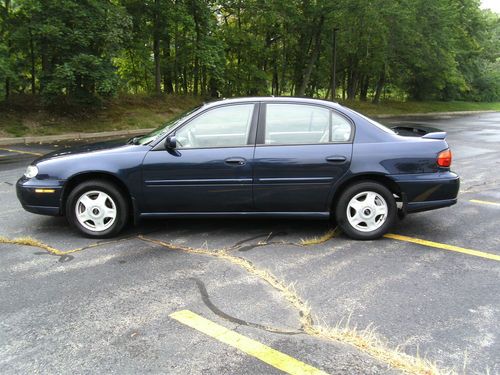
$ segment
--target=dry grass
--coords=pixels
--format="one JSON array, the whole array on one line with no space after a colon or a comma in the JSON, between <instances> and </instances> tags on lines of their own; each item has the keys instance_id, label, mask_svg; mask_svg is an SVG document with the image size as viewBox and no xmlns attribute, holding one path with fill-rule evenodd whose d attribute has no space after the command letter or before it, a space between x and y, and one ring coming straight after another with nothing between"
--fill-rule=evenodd
<instances>
[{"instance_id":1,"label":"dry grass","mask_svg":"<svg viewBox=\"0 0 500 375\"><path fill-rule=\"evenodd\" d=\"M235 256L230 254L227 249L218 250L212 251L207 249L199 248L184 247L163 241L152 239L142 236L138 236L139 239L156 244L171 250L178 250L190 253L212 256L226 260L241 267L251 274L261 279L283 294L283 295L301 314L303 324L312 323L312 319L310 309L306 303L300 299L292 284L288 285L266 270L260 269L256 267L249 261L241 257Z\"/></svg>"},{"instance_id":2,"label":"dry grass","mask_svg":"<svg viewBox=\"0 0 500 375\"><path fill-rule=\"evenodd\" d=\"M323 236L301 239L299 244L303 246L307 246L320 244L324 243L337 236L340 234L340 230L337 228L336 228L328 230L325 234L321 235Z\"/></svg>"},{"instance_id":3,"label":"dry grass","mask_svg":"<svg viewBox=\"0 0 500 375\"><path fill-rule=\"evenodd\" d=\"M134 129L157 128L171 118L184 111L202 103L203 99L199 97L187 96L167 95L159 97L152 97L141 95L134 96L124 96L111 100L98 109L88 109L68 107L63 107L58 110L49 110L29 101L24 97L10 100L8 109L0 107L0 136L7 136L11 137L53 135L75 132L95 132Z\"/></svg>"},{"instance_id":4,"label":"dry grass","mask_svg":"<svg viewBox=\"0 0 500 375\"><path fill-rule=\"evenodd\" d=\"M82 247L77 248L65 251L62 251L33 238L29 237L20 237L12 239L0 236L0 243L6 244L10 244L26 246L35 247L42 249L53 255L62 256L81 251L86 249L93 248L120 241L124 240L125 238L109 241L101 242Z\"/></svg>"},{"instance_id":5,"label":"dry grass","mask_svg":"<svg viewBox=\"0 0 500 375\"><path fill-rule=\"evenodd\" d=\"M162 241L139 236L138 238L144 241L150 242L171 250L178 250L190 253L206 255L223 259L241 267L251 274L257 277L279 291L283 296L299 313L302 330L308 335L331 341L336 341L350 345L378 360L406 373L422 375L435 375L454 374L453 371L440 369L433 363L427 359L406 354L398 347L392 348L376 334L372 327L362 330L350 326L348 320L344 325L342 321L333 327L323 324L315 324L310 307L298 294L293 284L287 284L280 280L269 271L258 268L246 259L230 254L227 249L217 250L212 251L207 249L185 247ZM324 239L320 242L307 241L307 244L322 243L333 237L332 230L316 240Z\"/></svg>"},{"instance_id":6,"label":"dry grass","mask_svg":"<svg viewBox=\"0 0 500 375\"><path fill-rule=\"evenodd\" d=\"M453 371L440 369L433 363L427 359L406 354L398 347L392 348L376 334L374 329L370 327L362 330L350 326L349 319L345 322L340 322L333 328L324 323L318 324L312 314L311 309L307 302L303 300L297 292L293 284L287 284L268 271L257 267L248 260L231 254L228 249L210 250L206 248L196 248L180 246L170 243L141 236L137 236L138 239L158 245L171 250L178 250L189 253L211 256L228 261L242 268L250 274L258 278L268 284L280 293L299 313L301 326L301 330L308 335L331 341L335 341L350 345L378 360L406 373L422 375L432 375L455 374ZM121 241L127 238L97 243L87 246L66 251L62 251L30 237L22 237L11 239L0 236L0 243L36 247L44 250L53 255L61 256L87 249ZM325 242L335 236L337 230L332 230L319 237L301 241L301 245L306 246Z\"/></svg>"},{"instance_id":7,"label":"dry grass","mask_svg":"<svg viewBox=\"0 0 500 375\"><path fill-rule=\"evenodd\" d=\"M318 324L305 327L305 332L310 335L328 340L338 341L352 346L378 360L387 364L391 367L410 374L427 375L451 375L456 373L451 370L438 368L436 364L429 360L418 356L412 356L405 353L398 347L392 348L383 340L377 335L374 328L370 327L360 330L355 327L350 327L348 323L344 324L340 323L333 327L322 324Z\"/></svg>"},{"instance_id":8,"label":"dry grass","mask_svg":"<svg viewBox=\"0 0 500 375\"><path fill-rule=\"evenodd\" d=\"M19 237L14 239L10 239L2 236L0 236L0 243L9 244L20 245L40 248L52 254L62 256L68 254L65 252L63 252L44 243L30 237Z\"/></svg>"}]
</instances>

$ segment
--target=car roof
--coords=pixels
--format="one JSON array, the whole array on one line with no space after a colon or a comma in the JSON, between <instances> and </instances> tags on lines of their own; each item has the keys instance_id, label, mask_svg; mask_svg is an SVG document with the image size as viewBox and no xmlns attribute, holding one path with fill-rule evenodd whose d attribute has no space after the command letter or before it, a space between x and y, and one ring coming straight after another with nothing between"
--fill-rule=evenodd
<instances>
[{"instance_id":1,"label":"car roof","mask_svg":"<svg viewBox=\"0 0 500 375\"><path fill-rule=\"evenodd\" d=\"M226 98L219 100L208 102L204 104L204 107L209 107L218 105L226 103L228 104L233 103L260 102L273 103L285 102L290 103L315 104L326 105L332 107L339 108L342 106L335 102L324 100L308 98L300 97L293 97L281 96L277 97L269 96L264 97L246 97L234 98L226 99Z\"/></svg>"}]
</instances>

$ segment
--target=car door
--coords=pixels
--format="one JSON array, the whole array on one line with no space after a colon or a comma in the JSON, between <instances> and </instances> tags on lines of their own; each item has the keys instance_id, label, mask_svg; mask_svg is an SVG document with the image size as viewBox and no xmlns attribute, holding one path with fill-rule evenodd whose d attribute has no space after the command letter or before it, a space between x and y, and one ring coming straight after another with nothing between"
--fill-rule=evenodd
<instances>
[{"instance_id":1,"label":"car door","mask_svg":"<svg viewBox=\"0 0 500 375\"><path fill-rule=\"evenodd\" d=\"M245 211L253 209L252 190L252 161L255 142L255 131L258 113L255 109L259 104L247 103L223 105L210 108L201 113L179 128L175 130L176 149L167 149L160 145L146 155L143 164L143 189L145 206L143 210L147 212L167 213L184 212L222 212Z\"/></svg>"},{"instance_id":2,"label":"car door","mask_svg":"<svg viewBox=\"0 0 500 375\"><path fill-rule=\"evenodd\" d=\"M257 210L267 212L327 212L329 205L328 200L333 184L348 170L352 154L353 124L349 119L327 107L296 103L270 102L262 105L254 158L254 201Z\"/></svg>"}]
</instances>

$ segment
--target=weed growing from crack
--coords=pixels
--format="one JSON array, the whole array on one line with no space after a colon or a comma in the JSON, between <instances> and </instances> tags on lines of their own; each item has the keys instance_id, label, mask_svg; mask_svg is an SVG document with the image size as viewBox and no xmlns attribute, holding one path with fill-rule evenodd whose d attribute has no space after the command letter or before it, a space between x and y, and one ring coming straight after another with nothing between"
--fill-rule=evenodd
<instances>
[{"instance_id":1,"label":"weed growing from crack","mask_svg":"<svg viewBox=\"0 0 500 375\"><path fill-rule=\"evenodd\" d=\"M398 347L392 348L376 334L375 329L371 327L361 330L356 327L350 327L349 320L345 323L341 321L336 326L331 327L324 323L318 325L313 318L310 306L298 294L293 284L287 284L280 280L269 271L258 268L246 259L232 255L227 251L230 249L212 250L197 248L185 247L162 241L141 236L137 236L141 240L155 244L171 250L178 250L184 252L210 256L226 260L241 267L251 274L257 277L271 286L283 295L286 300L299 312L301 326L301 330L308 335L330 341L336 341L350 345L378 360L385 363L394 368L411 374L426 375L433 375L456 374L452 371L440 369L429 360L416 356L412 356L405 353ZM326 234L321 238L327 238Z\"/></svg>"},{"instance_id":2,"label":"weed growing from crack","mask_svg":"<svg viewBox=\"0 0 500 375\"><path fill-rule=\"evenodd\" d=\"M130 238L128 237L110 241L99 242L94 244L65 251L62 251L33 238L29 237L20 237L12 239L0 236L0 243L26 246L35 247L42 249L53 255L60 256L65 256L69 254L96 247L103 246L107 244L115 243Z\"/></svg>"},{"instance_id":3,"label":"weed growing from crack","mask_svg":"<svg viewBox=\"0 0 500 375\"><path fill-rule=\"evenodd\" d=\"M222 249L211 251L205 242L205 248L195 248L181 246L149 238L139 235L138 239L158 245L171 250L178 250L184 252L210 256L223 259L241 267L249 273L257 277L268 284L283 295L286 300L299 312L301 326L301 330L308 335L331 341L336 341L350 345L378 360L407 373L423 375L432 375L455 374L453 371L440 369L430 361L424 358L409 355L405 353L398 347L392 348L376 334L372 326L362 330L350 326L349 319L345 324L341 321L336 326L331 327L324 323L318 325L313 318L310 306L300 297L295 288L294 284L287 284L266 270L258 268L247 259L233 255L228 252L234 248ZM22 237L11 239L0 236L0 243L37 247L57 256L63 256L86 249L100 246L121 241L128 238L98 243L66 251L62 251L30 237ZM319 237L302 240L299 245L305 246L323 243L337 235L336 230L332 230Z\"/></svg>"},{"instance_id":4,"label":"weed growing from crack","mask_svg":"<svg viewBox=\"0 0 500 375\"><path fill-rule=\"evenodd\" d=\"M325 243L326 242L340 234L340 230L337 228L336 228L328 230L325 234L321 235L323 236L301 239L299 244L303 246L307 246Z\"/></svg>"}]
</instances>

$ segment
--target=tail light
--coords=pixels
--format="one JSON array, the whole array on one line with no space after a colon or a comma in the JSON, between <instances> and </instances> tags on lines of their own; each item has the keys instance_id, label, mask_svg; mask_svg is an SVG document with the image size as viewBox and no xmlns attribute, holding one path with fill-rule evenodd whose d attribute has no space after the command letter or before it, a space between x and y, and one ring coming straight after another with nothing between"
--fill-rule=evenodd
<instances>
[{"instance_id":1,"label":"tail light","mask_svg":"<svg viewBox=\"0 0 500 375\"><path fill-rule=\"evenodd\" d=\"M437 160L437 164L441 167L450 167L452 162L452 153L450 149L448 149L441 151L438 155Z\"/></svg>"}]
</instances>

